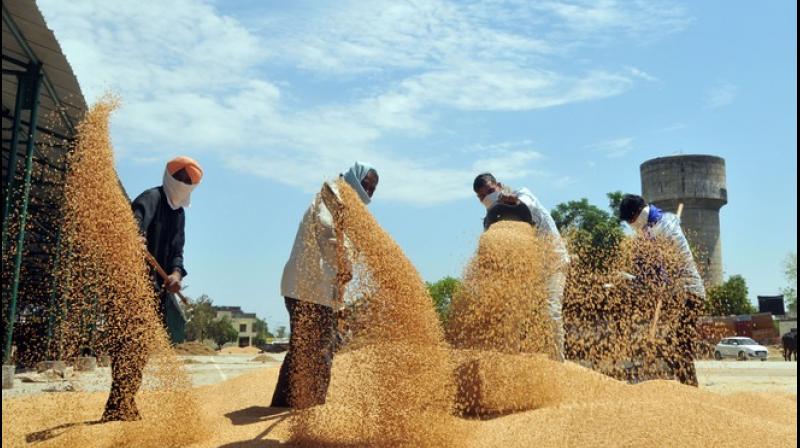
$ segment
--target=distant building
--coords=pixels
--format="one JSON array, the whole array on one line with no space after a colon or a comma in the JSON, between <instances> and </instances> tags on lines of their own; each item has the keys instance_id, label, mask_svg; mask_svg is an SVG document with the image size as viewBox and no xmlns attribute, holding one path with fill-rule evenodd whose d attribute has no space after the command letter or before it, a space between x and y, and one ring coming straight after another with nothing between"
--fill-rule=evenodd
<instances>
[{"instance_id":1,"label":"distant building","mask_svg":"<svg viewBox=\"0 0 800 448\"><path fill-rule=\"evenodd\" d=\"M220 319L227 316L231 320L233 327L238 331L238 347L244 347L251 346L257 334L253 328L257 318L255 313L246 313L242 311L241 307L237 306L214 306L213 309L216 314L216 319Z\"/></svg>"}]
</instances>

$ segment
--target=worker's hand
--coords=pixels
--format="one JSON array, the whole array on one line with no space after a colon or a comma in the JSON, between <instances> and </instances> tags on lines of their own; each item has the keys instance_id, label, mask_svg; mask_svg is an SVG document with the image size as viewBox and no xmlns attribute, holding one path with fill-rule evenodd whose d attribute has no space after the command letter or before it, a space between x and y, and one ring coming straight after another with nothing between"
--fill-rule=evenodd
<instances>
[{"instance_id":1,"label":"worker's hand","mask_svg":"<svg viewBox=\"0 0 800 448\"><path fill-rule=\"evenodd\" d=\"M321 192L321 197L327 209L334 215L341 213L344 207L340 199L329 183L325 182L323 185Z\"/></svg>"},{"instance_id":2,"label":"worker's hand","mask_svg":"<svg viewBox=\"0 0 800 448\"><path fill-rule=\"evenodd\" d=\"M509 194L501 193L498 199L498 202L503 204L512 205L516 205L520 202L517 196L513 194Z\"/></svg>"},{"instance_id":3,"label":"worker's hand","mask_svg":"<svg viewBox=\"0 0 800 448\"><path fill-rule=\"evenodd\" d=\"M176 293L181 290L181 283L182 277L179 271L175 271L167 277L164 286L168 292L172 293Z\"/></svg>"},{"instance_id":4,"label":"worker's hand","mask_svg":"<svg viewBox=\"0 0 800 448\"><path fill-rule=\"evenodd\" d=\"M352 280L352 271L350 270L344 270L346 271L338 272L337 275L337 283L342 286L344 286Z\"/></svg>"}]
</instances>

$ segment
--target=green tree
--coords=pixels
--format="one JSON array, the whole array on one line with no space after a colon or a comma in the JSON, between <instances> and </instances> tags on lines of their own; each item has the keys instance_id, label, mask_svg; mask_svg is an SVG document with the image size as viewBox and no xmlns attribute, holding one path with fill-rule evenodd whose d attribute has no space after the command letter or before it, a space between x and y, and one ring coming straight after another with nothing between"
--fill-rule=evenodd
<instances>
[{"instance_id":1,"label":"green tree","mask_svg":"<svg viewBox=\"0 0 800 448\"><path fill-rule=\"evenodd\" d=\"M188 321L186 325L186 330L187 340L195 340L201 342L209 337L209 330L212 323L216 316L211 298L204 294L195 300L191 300L187 312Z\"/></svg>"},{"instance_id":2,"label":"green tree","mask_svg":"<svg viewBox=\"0 0 800 448\"><path fill-rule=\"evenodd\" d=\"M275 337L279 339L282 339L286 337L286 330L287 330L285 326L278 326L276 330Z\"/></svg>"},{"instance_id":3,"label":"green tree","mask_svg":"<svg viewBox=\"0 0 800 448\"><path fill-rule=\"evenodd\" d=\"M610 192L606 195L609 201L609 208L611 209L612 213L617 220L617 222L622 222L619 218L619 208L621 204L624 194L622 191L613 191L615 192Z\"/></svg>"},{"instance_id":4,"label":"green tree","mask_svg":"<svg viewBox=\"0 0 800 448\"><path fill-rule=\"evenodd\" d=\"M787 257L784 263L784 271L789 285L783 289L784 298L790 312L797 313L797 280L796 276L797 272L797 252L792 252Z\"/></svg>"},{"instance_id":5,"label":"green tree","mask_svg":"<svg viewBox=\"0 0 800 448\"><path fill-rule=\"evenodd\" d=\"M449 314L450 306L453 297L456 293L461 284L460 280L447 276L434 283L426 282L427 289L431 297L438 316L442 323L446 323Z\"/></svg>"},{"instance_id":6,"label":"green tree","mask_svg":"<svg viewBox=\"0 0 800 448\"><path fill-rule=\"evenodd\" d=\"M267 322L257 317L253 325L253 330L256 334L254 341L254 345L258 346L266 344L268 339L275 337L269 331Z\"/></svg>"},{"instance_id":7,"label":"green tree","mask_svg":"<svg viewBox=\"0 0 800 448\"><path fill-rule=\"evenodd\" d=\"M607 260L615 255L624 235L620 222L616 215L616 210L612 213L589 203L587 198L558 204L553 210L551 214L560 232L566 237L570 245L570 253L577 255L581 263L585 263L599 270L608 265ZM622 197L622 192L613 192L607 194L610 209L617 210Z\"/></svg>"},{"instance_id":8,"label":"green tree","mask_svg":"<svg viewBox=\"0 0 800 448\"><path fill-rule=\"evenodd\" d=\"M706 296L706 312L710 315L722 316L748 314L755 312L755 310L748 298L748 290L745 279L740 275L734 275L722 284L708 289Z\"/></svg>"},{"instance_id":9,"label":"green tree","mask_svg":"<svg viewBox=\"0 0 800 448\"><path fill-rule=\"evenodd\" d=\"M218 349L221 349L226 343L236 341L238 337L238 332L234 327L231 320L228 316L223 316L222 318L213 320L209 327L209 336L217 345Z\"/></svg>"}]
</instances>

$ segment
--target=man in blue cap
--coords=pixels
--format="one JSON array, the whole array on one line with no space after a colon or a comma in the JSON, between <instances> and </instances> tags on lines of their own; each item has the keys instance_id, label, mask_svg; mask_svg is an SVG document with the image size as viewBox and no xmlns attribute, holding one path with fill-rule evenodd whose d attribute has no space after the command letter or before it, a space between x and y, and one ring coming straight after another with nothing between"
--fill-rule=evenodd
<instances>
[{"instance_id":1,"label":"man in blue cap","mask_svg":"<svg viewBox=\"0 0 800 448\"><path fill-rule=\"evenodd\" d=\"M688 242L680 226L680 218L674 214L664 212L653 204L648 204L640 195L626 194L621 201L619 209L619 218L630 225L640 238L665 238L677 246L683 258L679 279L659 278L661 282L679 280L685 292L685 300L681 305L680 322L673 335L669 337L667 343L674 348L673 353L665 359L677 378L681 383L697 387L698 382L694 365L694 355L693 340L696 336L696 321L705 301L705 287L698 270Z\"/></svg>"}]
</instances>

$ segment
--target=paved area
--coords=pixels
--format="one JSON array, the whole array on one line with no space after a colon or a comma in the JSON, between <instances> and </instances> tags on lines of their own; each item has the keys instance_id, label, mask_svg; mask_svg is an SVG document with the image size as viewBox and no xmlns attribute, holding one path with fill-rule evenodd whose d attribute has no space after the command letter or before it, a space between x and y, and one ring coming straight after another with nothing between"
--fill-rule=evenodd
<instances>
[{"instance_id":1,"label":"paved area","mask_svg":"<svg viewBox=\"0 0 800 448\"><path fill-rule=\"evenodd\" d=\"M721 361L709 360L695 362L700 387L722 393L745 392L775 392L797 394L797 362L775 361Z\"/></svg>"},{"instance_id":2,"label":"paved area","mask_svg":"<svg viewBox=\"0 0 800 448\"><path fill-rule=\"evenodd\" d=\"M279 367L285 355L285 352L278 354L271 353L263 355L275 360L265 362L253 361L253 359L260 355L228 355L206 356L181 356L180 358L184 361L186 369L190 376L194 386L201 386L216 383L230 379L254 369L266 367Z\"/></svg>"},{"instance_id":3,"label":"paved area","mask_svg":"<svg viewBox=\"0 0 800 448\"><path fill-rule=\"evenodd\" d=\"M222 382L253 370L268 367L279 367L285 355L285 353L275 353L263 354L271 359L267 361L254 361L259 355L251 355L179 356L179 360L184 364L185 371L189 374L192 384L196 387ZM19 372L15 375L14 388L1 391L3 399L21 395L54 392L85 391L106 391L110 389L111 381L110 367L98 368L93 372L74 372L65 379L55 378L45 382L36 382L24 381L28 379L41 380L47 379L33 371L29 372Z\"/></svg>"}]
</instances>

